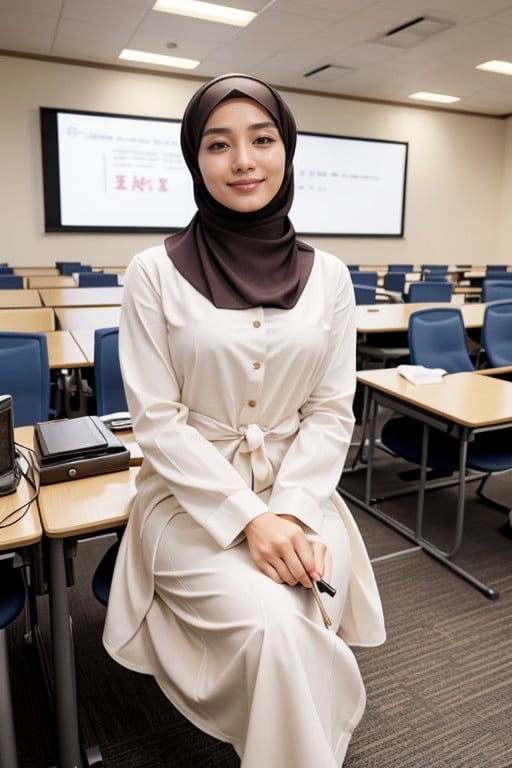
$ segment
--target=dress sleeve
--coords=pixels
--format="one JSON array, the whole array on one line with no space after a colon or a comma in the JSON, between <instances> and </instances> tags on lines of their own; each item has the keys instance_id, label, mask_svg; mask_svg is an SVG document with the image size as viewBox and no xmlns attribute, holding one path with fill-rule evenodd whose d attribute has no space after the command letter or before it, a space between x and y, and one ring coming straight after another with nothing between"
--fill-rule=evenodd
<instances>
[{"instance_id":1,"label":"dress sleeve","mask_svg":"<svg viewBox=\"0 0 512 768\"><path fill-rule=\"evenodd\" d=\"M125 283L120 324L119 351L124 384L135 435L144 455L144 459L168 486L170 494L174 495L183 508L202 525L222 548L232 545L248 522L269 508L246 484L241 476L218 450L193 427L187 424L188 409L180 400L180 388L169 347L168 332L159 294L143 260L135 256L125 275Z\"/></svg>"},{"instance_id":2,"label":"dress sleeve","mask_svg":"<svg viewBox=\"0 0 512 768\"><path fill-rule=\"evenodd\" d=\"M287 451L275 480L269 503L270 510L277 514L292 514L317 533L320 528L322 518L321 505L335 493L350 445L354 425L353 400L356 384L356 332L355 303L352 285L346 270L341 265L330 325L328 341L322 364L319 368L315 386L301 409L301 422L299 432Z\"/></svg>"}]
</instances>

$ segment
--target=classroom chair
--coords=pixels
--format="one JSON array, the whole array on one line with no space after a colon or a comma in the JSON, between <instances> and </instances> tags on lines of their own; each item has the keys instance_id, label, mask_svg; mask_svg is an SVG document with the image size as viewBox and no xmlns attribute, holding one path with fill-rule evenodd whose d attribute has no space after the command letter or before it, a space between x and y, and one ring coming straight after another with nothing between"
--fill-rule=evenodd
<instances>
[{"instance_id":1,"label":"classroom chair","mask_svg":"<svg viewBox=\"0 0 512 768\"><path fill-rule=\"evenodd\" d=\"M45 333L17 332L0 332L0 392L12 395L13 401L13 421L15 427L35 424L39 421L44 421L50 419L50 373L48 357L47 340Z\"/></svg>"},{"instance_id":2,"label":"classroom chair","mask_svg":"<svg viewBox=\"0 0 512 768\"><path fill-rule=\"evenodd\" d=\"M359 270L351 273L350 272L353 283L357 283L359 285L364 285L374 287L376 288L378 280L378 273L375 271L365 271Z\"/></svg>"},{"instance_id":3,"label":"classroom chair","mask_svg":"<svg viewBox=\"0 0 512 768\"><path fill-rule=\"evenodd\" d=\"M69 263L71 264L62 264L60 268L60 273L63 275L71 275L75 273L88 272L92 272L92 266L88 265Z\"/></svg>"},{"instance_id":4,"label":"classroom chair","mask_svg":"<svg viewBox=\"0 0 512 768\"><path fill-rule=\"evenodd\" d=\"M500 300L512 299L512 280L502 280L501 278L498 280L485 278L482 284L481 301L484 303L492 302Z\"/></svg>"},{"instance_id":5,"label":"classroom chair","mask_svg":"<svg viewBox=\"0 0 512 768\"><path fill-rule=\"evenodd\" d=\"M23 277L18 275L10 274L0 274L0 289L23 289Z\"/></svg>"},{"instance_id":6,"label":"classroom chair","mask_svg":"<svg viewBox=\"0 0 512 768\"><path fill-rule=\"evenodd\" d=\"M370 304L374 304L376 299L376 287L368 285L353 284L356 305Z\"/></svg>"},{"instance_id":7,"label":"classroom chair","mask_svg":"<svg viewBox=\"0 0 512 768\"><path fill-rule=\"evenodd\" d=\"M94 364L95 380L96 412L98 416L128 410L119 361L118 340L118 327L96 329L94 336Z\"/></svg>"},{"instance_id":8,"label":"classroom chair","mask_svg":"<svg viewBox=\"0 0 512 768\"><path fill-rule=\"evenodd\" d=\"M507 301L500 301L496 303L490 303L485 309L481 335L481 346L490 367L498 367L512 364L512 298Z\"/></svg>"},{"instance_id":9,"label":"classroom chair","mask_svg":"<svg viewBox=\"0 0 512 768\"><path fill-rule=\"evenodd\" d=\"M92 287L115 286L119 286L118 275L113 273L108 273L88 271L78 273L78 287Z\"/></svg>"},{"instance_id":10,"label":"classroom chair","mask_svg":"<svg viewBox=\"0 0 512 768\"><path fill-rule=\"evenodd\" d=\"M411 364L445 369L448 374L474 370L474 365L469 355L465 328L460 310L456 308L433 308L416 311L410 316L408 334ZM479 485L476 492L483 501L508 513L509 509L485 494L484 487L492 474L512 469L512 427L501 430L476 433L474 439L468 442L466 466L469 471L478 473ZM390 452L417 466L421 466L424 447L423 438L423 426L412 416L393 416L384 423L380 437L382 446ZM460 455L460 440L446 432L431 427L428 432L428 444L426 448L426 467L447 478L458 470ZM457 532L454 547L444 554L449 557L454 554L459 545L461 532ZM423 512L423 499L422 494L419 501L421 519Z\"/></svg>"},{"instance_id":11,"label":"classroom chair","mask_svg":"<svg viewBox=\"0 0 512 768\"><path fill-rule=\"evenodd\" d=\"M0 268L0 275L13 275L14 271L13 267L5 265L1 265Z\"/></svg>"},{"instance_id":12,"label":"classroom chair","mask_svg":"<svg viewBox=\"0 0 512 768\"><path fill-rule=\"evenodd\" d=\"M118 531L116 540L105 552L95 570L92 579L92 591L96 598L102 605L107 606L108 602L115 563L122 536L122 531Z\"/></svg>"},{"instance_id":13,"label":"classroom chair","mask_svg":"<svg viewBox=\"0 0 512 768\"><path fill-rule=\"evenodd\" d=\"M449 282L425 281L418 281L410 284L407 296L407 301L411 303L419 302L450 302L452 296L453 284Z\"/></svg>"},{"instance_id":14,"label":"classroom chair","mask_svg":"<svg viewBox=\"0 0 512 768\"><path fill-rule=\"evenodd\" d=\"M55 265L58 270L60 274L64 274L63 269L76 268L82 266L81 262L77 261L55 261ZM71 272L66 272L66 274L71 274Z\"/></svg>"},{"instance_id":15,"label":"classroom chair","mask_svg":"<svg viewBox=\"0 0 512 768\"><path fill-rule=\"evenodd\" d=\"M431 368L443 368L448 372L473 371L475 367L470 357L466 332L460 308L429 308L413 312L409 318L408 331L408 338L410 354L410 363L414 365L421 365Z\"/></svg>"},{"instance_id":16,"label":"classroom chair","mask_svg":"<svg viewBox=\"0 0 512 768\"><path fill-rule=\"evenodd\" d=\"M399 272L408 273L413 272L414 268L412 264L392 264L388 266L388 272Z\"/></svg>"},{"instance_id":17,"label":"classroom chair","mask_svg":"<svg viewBox=\"0 0 512 768\"><path fill-rule=\"evenodd\" d=\"M14 722L13 716L6 630L18 617L21 613L25 604L25 588L20 568L13 567L13 558L0 560L0 707L0 766L7 768L17 768L18 764Z\"/></svg>"},{"instance_id":18,"label":"classroom chair","mask_svg":"<svg viewBox=\"0 0 512 768\"><path fill-rule=\"evenodd\" d=\"M388 271L383 278L383 286L384 290L399 293L402 299L404 294L405 286L405 276L406 272L396 270L394 271Z\"/></svg>"}]
</instances>

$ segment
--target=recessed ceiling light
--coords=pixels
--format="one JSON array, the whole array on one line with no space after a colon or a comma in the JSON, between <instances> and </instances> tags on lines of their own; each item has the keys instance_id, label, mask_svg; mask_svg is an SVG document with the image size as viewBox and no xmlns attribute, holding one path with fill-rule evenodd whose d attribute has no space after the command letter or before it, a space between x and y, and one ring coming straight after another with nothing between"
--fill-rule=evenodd
<instances>
[{"instance_id":1,"label":"recessed ceiling light","mask_svg":"<svg viewBox=\"0 0 512 768\"><path fill-rule=\"evenodd\" d=\"M441 103L453 103L461 100L458 97L447 95L428 92L417 92L408 96L408 98L413 99Z\"/></svg>"},{"instance_id":2,"label":"recessed ceiling light","mask_svg":"<svg viewBox=\"0 0 512 768\"><path fill-rule=\"evenodd\" d=\"M477 70L478 69L489 71L496 73L507 75L512 75L512 62L499 60L491 60L476 66Z\"/></svg>"},{"instance_id":3,"label":"recessed ceiling light","mask_svg":"<svg viewBox=\"0 0 512 768\"><path fill-rule=\"evenodd\" d=\"M256 13L235 8L199 1L201 0L157 0L153 6L153 10L216 22L234 25L235 26L245 27L256 17Z\"/></svg>"},{"instance_id":4,"label":"recessed ceiling light","mask_svg":"<svg viewBox=\"0 0 512 768\"><path fill-rule=\"evenodd\" d=\"M125 49L118 55L120 59L135 61L143 63L147 63L176 68L187 69L194 69L198 66L200 62L192 59L176 57L129 49Z\"/></svg>"}]
</instances>

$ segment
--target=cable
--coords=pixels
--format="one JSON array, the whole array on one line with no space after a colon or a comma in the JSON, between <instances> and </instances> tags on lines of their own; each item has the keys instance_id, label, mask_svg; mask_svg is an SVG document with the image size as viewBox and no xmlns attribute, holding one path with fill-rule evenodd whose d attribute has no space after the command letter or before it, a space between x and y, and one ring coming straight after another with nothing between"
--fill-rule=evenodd
<instances>
[{"instance_id":1,"label":"cable","mask_svg":"<svg viewBox=\"0 0 512 768\"><path fill-rule=\"evenodd\" d=\"M0 529L7 528L19 522L28 512L32 503L38 499L40 485L39 480L39 475L34 458L36 453L32 448L15 442L15 445L18 455L17 461L21 475L32 488L34 492L25 502L5 515L0 520ZM21 466L20 458L24 460L25 466Z\"/></svg>"}]
</instances>

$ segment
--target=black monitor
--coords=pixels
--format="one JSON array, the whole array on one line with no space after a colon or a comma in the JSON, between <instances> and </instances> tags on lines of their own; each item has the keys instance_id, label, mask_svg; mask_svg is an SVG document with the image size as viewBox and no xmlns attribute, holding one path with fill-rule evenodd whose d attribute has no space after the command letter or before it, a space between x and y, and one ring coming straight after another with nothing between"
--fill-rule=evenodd
<instances>
[{"instance_id":1,"label":"black monitor","mask_svg":"<svg viewBox=\"0 0 512 768\"><path fill-rule=\"evenodd\" d=\"M0 495L6 495L15 491L18 485L20 477L20 470L16 455L13 424L13 408L12 397L9 395L0 395Z\"/></svg>"}]
</instances>

